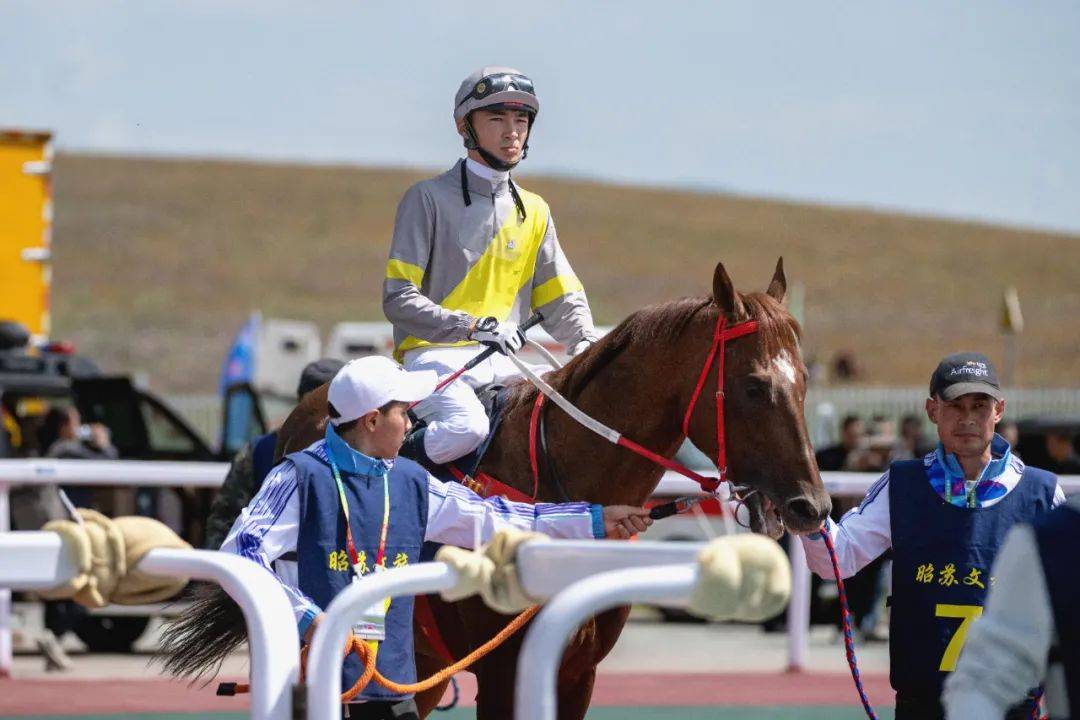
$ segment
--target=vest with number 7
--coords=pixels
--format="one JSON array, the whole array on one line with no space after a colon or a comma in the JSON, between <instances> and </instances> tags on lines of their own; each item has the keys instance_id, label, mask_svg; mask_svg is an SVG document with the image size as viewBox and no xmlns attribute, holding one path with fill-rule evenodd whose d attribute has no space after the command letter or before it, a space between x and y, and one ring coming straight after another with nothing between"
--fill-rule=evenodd
<instances>
[{"instance_id":1,"label":"vest with number 7","mask_svg":"<svg viewBox=\"0 0 1080 720\"><path fill-rule=\"evenodd\" d=\"M895 463L889 469L889 498L893 560L890 626L890 680L894 689L909 695L939 697L946 674L954 669L971 625L980 616L991 581L991 567L1009 529L1018 522L1028 522L1051 509L1056 485L1054 474L1026 466L1017 485L997 503L983 508L961 508L945 502L932 488L922 459Z\"/></svg>"}]
</instances>

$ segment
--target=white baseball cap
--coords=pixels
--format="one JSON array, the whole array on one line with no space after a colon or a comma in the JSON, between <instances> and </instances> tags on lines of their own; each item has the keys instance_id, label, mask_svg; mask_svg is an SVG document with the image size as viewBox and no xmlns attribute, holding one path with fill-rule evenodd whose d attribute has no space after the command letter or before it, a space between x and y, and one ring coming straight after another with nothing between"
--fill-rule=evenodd
<instances>
[{"instance_id":1,"label":"white baseball cap","mask_svg":"<svg viewBox=\"0 0 1080 720\"><path fill-rule=\"evenodd\" d=\"M350 361L335 375L329 386L328 401L340 415L330 420L334 426L355 420L393 401L412 402L421 400L432 394L439 379L435 371L407 371L391 359L383 356L369 356Z\"/></svg>"}]
</instances>

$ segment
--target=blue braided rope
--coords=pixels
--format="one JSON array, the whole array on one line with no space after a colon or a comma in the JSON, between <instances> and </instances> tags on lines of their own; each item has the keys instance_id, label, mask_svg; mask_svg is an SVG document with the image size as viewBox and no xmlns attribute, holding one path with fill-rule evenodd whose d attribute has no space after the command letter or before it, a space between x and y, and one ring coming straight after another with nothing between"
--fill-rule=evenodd
<instances>
[{"instance_id":1,"label":"blue braided rope","mask_svg":"<svg viewBox=\"0 0 1080 720\"><path fill-rule=\"evenodd\" d=\"M447 704L436 706L435 711L448 711L455 708L459 701L459 687L455 676L450 678L450 686L452 689L452 698Z\"/></svg>"},{"instance_id":2,"label":"blue braided rope","mask_svg":"<svg viewBox=\"0 0 1080 720\"><path fill-rule=\"evenodd\" d=\"M821 531L830 559L837 585L841 610L842 628L847 659L853 680L863 706L867 715L870 720L877 720L877 717L871 705L862 683L857 664L854 643L851 618L844 585L839 566L838 560L831 536L826 525Z\"/></svg>"}]
</instances>

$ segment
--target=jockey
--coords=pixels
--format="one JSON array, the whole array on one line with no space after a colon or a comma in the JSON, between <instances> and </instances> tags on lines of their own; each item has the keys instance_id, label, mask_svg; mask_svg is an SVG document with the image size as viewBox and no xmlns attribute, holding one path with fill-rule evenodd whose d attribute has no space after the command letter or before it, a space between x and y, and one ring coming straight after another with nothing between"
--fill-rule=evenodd
<instances>
[{"instance_id":1,"label":"jockey","mask_svg":"<svg viewBox=\"0 0 1080 720\"><path fill-rule=\"evenodd\" d=\"M539 105L532 81L516 69L486 66L466 77L454 99L454 120L468 152L448 172L410 187L398 207L383 293L383 311L394 326L395 357L411 370L434 370L442 376L460 368L487 346L497 348L497 354L415 408L416 415L428 425L409 442L433 463L444 464L475 450L488 435L490 424L474 389L518 375L518 370L504 355L518 351L525 340L517 327L536 310L544 315L543 327L575 356L598 338L584 290L561 249L548 205L541 197L516 185L510 171L525 157Z\"/></svg>"},{"instance_id":2,"label":"jockey","mask_svg":"<svg viewBox=\"0 0 1080 720\"><path fill-rule=\"evenodd\" d=\"M893 557L890 629L890 681L896 692L896 720L943 720L944 712L940 698L945 676L955 668L970 622L982 613L995 557L1009 529L1018 523L1030 522L1066 500L1055 475L1024 464L994 428L1004 415L1005 401L990 359L980 353L957 353L943 358L931 378L925 412L938 431L939 444L922 459L895 462L868 491L860 506L844 514L839 523L825 522L834 543L841 575L848 578L890 549ZM826 580L834 577L831 562L819 532L802 538L809 568ZM1009 720L1031 717L1031 697L1009 709Z\"/></svg>"},{"instance_id":3,"label":"jockey","mask_svg":"<svg viewBox=\"0 0 1080 720\"><path fill-rule=\"evenodd\" d=\"M411 460L395 457L411 424L406 410L410 402L429 396L438 381L434 371L407 372L387 357L371 356L348 362L331 382L327 393L330 418L324 439L288 456L270 472L259 491L237 519L221 549L246 557L275 573L291 600L301 636L308 642L330 601L351 583L379 569L417 563L425 540L471 548L477 528L483 543L499 530L513 528L568 538L628 538L650 526L649 510L627 506L601 506L580 502L560 504L510 502L501 497L483 499L459 483L443 483ZM354 629L376 654L376 666L383 675L399 683L415 683L412 627L413 597L383 601L368 609ZM415 703L372 682L357 697L348 718L416 718ZM363 669L354 654L345 660L343 686L352 687Z\"/></svg>"}]
</instances>

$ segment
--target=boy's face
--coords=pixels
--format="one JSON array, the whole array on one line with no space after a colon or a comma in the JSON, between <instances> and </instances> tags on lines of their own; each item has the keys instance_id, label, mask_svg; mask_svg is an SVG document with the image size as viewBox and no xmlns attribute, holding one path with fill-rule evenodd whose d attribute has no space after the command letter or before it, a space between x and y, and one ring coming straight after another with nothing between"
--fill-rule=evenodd
<instances>
[{"instance_id":1,"label":"boy's face","mask_svg":"<svg viewBox=\"0 0 1080 720\"><path fill-rule=\"evenodd\" d=\"M407 412L408 403L402 402L393 402L383 411L377 411L364 418L364 423L367 433L368 455L379 458L390 459L396 457L412 424Z\"/></svg>"},{"instance_id":2,"label":"boy's face","mask_svg":"<svg viewBox=\"0 0 1080 720\"><path fill-rule=\"evenodd\" d=\"M472 125L481 147L505 162L511 164L520 161L523 149L529 133L528 113L522 110L497 109L493 110L480 109L471 113ZM464 119L458 123L459 131L464 134Z\"/></svg>"},{"instance_id":3,"label":"boy's face","mask_svg":"<svg viewBox=\"0 0 1080 720\"><path fill-rule=\"evenodd\" d=\"M937 427L939 438L945 451L960 456L978 456L984 453L992 440L995 426L1002 418L1005 404L1004 400L998 401L988 395L980 393L970 393L948 401L937 398L929 398L926 402L926 410L930 419Z\"/></svg>"}]
</instances>

